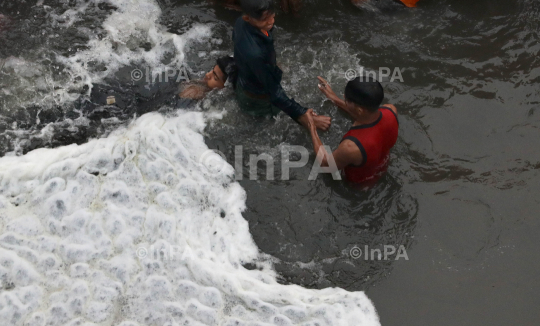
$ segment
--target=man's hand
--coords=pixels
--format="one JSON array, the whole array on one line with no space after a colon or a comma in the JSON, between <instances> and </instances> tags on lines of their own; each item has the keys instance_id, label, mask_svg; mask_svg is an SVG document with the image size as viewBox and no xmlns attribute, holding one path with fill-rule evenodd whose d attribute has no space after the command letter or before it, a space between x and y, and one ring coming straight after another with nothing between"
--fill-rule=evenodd
<instances>
[{"instance_id":1,"label":"man's hand","mask_svg":"<svg viewBox=\"0 0 540 326\"><path fill-rule=\"evenodd\" d=\"M335 103L336 101L337 96L330 86L328 82L323 78L319 76L318 77L319 82L318 86L322 93L329 99Z\"/></svg>"},{"instance_id":2,"label":"man's hand","mask_svg":"<svg viewBox=\"0 0 540 326\"><path fill-rule=\"evenodd\" d=\"M327 131L330 128L331 124L331 118L326 116L320 116L314 113L313 112L312 119L317 129L319 129L323 131Z\"/></svg>"},{"instance_id":3,"label":"man's hand","mask_svg":"<svg viewBox=\"0 0 540 326\"><path fill-rule=\"evenodd\" d=\"M191 85L179 92L178 96L182 98L186 98L195 100L199 100L205 97L205 89L202 87L198 85Z\"/></svg>"},{"instance_id":4,"label":"man's hand","mask_svg":"<svg viewBox=\"0 0 540 326\"><path fill-rule=\"evenodd\" d=\"M314 119L317 115L313 111L312 109L308 109L305 115L307 119L307 129L310 131L316 131L316 125Z\"/></svg>"},{"instance_id":5,"label":"man's hand","mask_svg":"<svg viewBox=\"0 0 540 326\"><path fill-rule=\"evenodd\" d=\"M331 124L331 118L326 116L320 116L314 113L312 109L308 109L305 114L298 118L298 122L303 125L306 129L310 130L315 129L319 129L324 131L328 130Z\"/></svg>"}]
</instances>

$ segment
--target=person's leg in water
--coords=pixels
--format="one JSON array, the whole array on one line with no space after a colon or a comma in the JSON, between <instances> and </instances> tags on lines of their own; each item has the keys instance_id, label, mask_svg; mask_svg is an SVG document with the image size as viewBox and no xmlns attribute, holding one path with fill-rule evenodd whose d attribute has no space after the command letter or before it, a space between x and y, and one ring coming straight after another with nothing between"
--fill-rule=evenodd
<instances>
[{"instance_id":1,"label":"person's leg in water","mask_svg":"<svg viewBox=\"0 0 540 326\"><path fill-rule=\"evenodd\" d=\"M408 7L416 7L416 3L420 0L395 0L393 1L399 2L403 4ZM362 4L365 4L370 2L374 0L351 0L352 4L358 7L361 7Z\"/></svg>"},{"instance_id":2,"label":"person's leg in water","mask_svg":"<svg viewBox=\"0 0 540 326\"><path fill-rule=\"evenodd\" d=\"M261 97L257 97L251 94L249 94L238 85L235 90L236 97L238 104L242 111L250 115L255 116L275 116L281 112L281 110L270 103L269 99Z\"/></svg>"},{"instance_id":3,"label":"person's leg in water","mask_svg":"<svg viewBox=\"0 0 540 326\"><path fill-rule=\"evenodd\" d=\"M292 12L294 15L298 15L302 6L302 0L281 0L281 9L286 13Z\"/></svg>"},{"instance_id":4,"label":"person's leg in water","mask_svg":"<svg viewBox=\"0 0 540 326\"><path fill-rule=\"evenodd\" d=\"M6 27L9 22L9 21L8 17L1 14L0 15L0 31L1 31Z\"/></svg>"},{"instance_id":5,"label":"person's leg in water","mask_svg":"<svg viewBox=\"0 0 540 326\"><path fill-rule=\"evenodd\" d=\"M294 15L298 15L302 7L302 0L280 0L280 5L282 10L286 13L292 12ZM241 11L239 0L220 0L216 2L220 2L227 8L239 11ZM403 4L408 7L416 7L416 3L420 0L393 0ZM352 4L359 7L363 4L374 0L351 0Z\"/></svg>"},{"instance_id":6,"label":"person's leg in water","mask_svg":"<svg viewBox=\"0 0 540 326\"><path fill-rule=\"evenodd\" d=\"M231 9L238 11L241 11L239 0L222 0L217 2L222 2L225 7ZM215 0L213 1L216 2Z\"/></svg>"},{"instance_id":7,"label":"person's leg in water","mask_svg":"<svg viewBox=\"0 0 540 326\"><path fill-rule=\"evenodd\" d=\"M280 0L280 4L281 8L285 13L289 13L290 12L296 15L298 14L302 6L302 0ZM239 0L212 0L215 2L221 3L224 7L235 10L240 11L241 11L240 2Z\"/></svg>"}]
</instances>

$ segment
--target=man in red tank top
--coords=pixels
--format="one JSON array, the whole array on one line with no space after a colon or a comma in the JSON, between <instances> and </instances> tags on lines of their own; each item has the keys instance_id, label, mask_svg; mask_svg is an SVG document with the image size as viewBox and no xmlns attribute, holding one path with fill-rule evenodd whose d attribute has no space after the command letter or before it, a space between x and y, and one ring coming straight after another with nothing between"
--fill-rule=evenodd
<instances>
[{"instance_id":1,"label":"man in red tank top","mask_svg":"<svg viewBox=\"0 0 540 326\"><path fill-rule=\"evenodd\" d=\"M346 133L337 149L331 154L327 153L318 135L317 130L311 118L316 114L308 110L310 120L308 124L317 158L323 167L335 165L337 169L342 170L347 180L356 183L367 183L376 182L386 170L390 151L396 142L398 135L398 127L397 110L395 106L390 104L381 105L384 98L384 91L381 84L372 78L358 77L348 82L345 91L345 100L341 100L322 77L318 77L320 82L319 88L327 98L351 116L354 122L350 130Z\"/></svg>"}]
</instances>

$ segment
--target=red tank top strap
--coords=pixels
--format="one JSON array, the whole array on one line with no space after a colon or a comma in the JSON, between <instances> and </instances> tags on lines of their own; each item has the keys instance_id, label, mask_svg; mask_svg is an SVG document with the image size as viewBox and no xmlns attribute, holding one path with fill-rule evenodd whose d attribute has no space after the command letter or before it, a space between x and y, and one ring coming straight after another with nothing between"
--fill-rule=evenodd
<instances>
[{"instance_id":1,"label":"red tank top strap","mask_svg":"<svg viewBox=\"0 0 540 326\"><path fill-rule=\"evenodd\" d=\"M381 107L379 110L380 114L379 118L374 122L369 124L354 126L345 134L342 140L349 140L355 143L361 152L363 159L362 164L358 166L348 165L344 170L347 180L357 183L361 183L379 176L383 174L386 169L390 150L394 145L397 139L399 126L397 116L394 111L387 107Z\"/></svg>"},{"instance_id":2,"label":"red tank top strap","mask_svg":"<svg viewBox=\"0 0 540 326\"><path fill-rule=\"evenodd\" d=\"M384 106L383 106L379 109L384 109L390 111L394 116L399 127L399 120L397 115L391 108Z\"/></svg>"}]
</instances>

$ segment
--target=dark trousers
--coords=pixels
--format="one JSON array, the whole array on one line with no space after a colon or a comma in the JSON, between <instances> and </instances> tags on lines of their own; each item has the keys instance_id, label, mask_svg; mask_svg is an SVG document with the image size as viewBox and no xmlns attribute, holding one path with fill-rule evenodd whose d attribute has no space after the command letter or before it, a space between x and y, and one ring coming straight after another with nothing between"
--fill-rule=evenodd
<instances>
[{"instance_id":1,"label":"dark trousers","mask_svg":"<svg viewBox=\"0 0 540 326\"><path fill-rule=\"evenodd\" d=\"M274 116L280 113L281 111L280 109L272 105L269 98L257 98L256 95L250 94L245 91L240 85L237 85L235 91L238 104L243 111L251 115L256 116Z\"/></svg>"}]
</instances>

